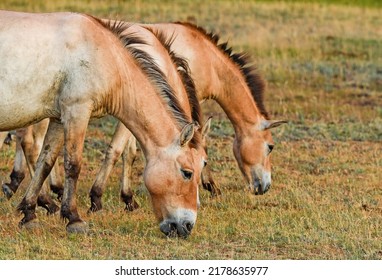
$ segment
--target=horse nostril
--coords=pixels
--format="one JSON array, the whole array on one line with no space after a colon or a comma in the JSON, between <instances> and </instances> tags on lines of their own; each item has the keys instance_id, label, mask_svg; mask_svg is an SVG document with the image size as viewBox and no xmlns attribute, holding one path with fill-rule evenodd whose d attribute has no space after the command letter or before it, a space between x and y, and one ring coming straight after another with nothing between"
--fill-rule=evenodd
<instances>
[{"instance_id":1,"label":"horse nostril","mask_svg":"<svg viewBox=\"0 0 382 280\"><path fill-rule=\"evenodd\" d=\"M177 234L177 227L176 223L164 223L160 225L160 230L168 237L175 237Z\"/></svg>"},{"instance_id":2,"label":"horse nostril","mask_svg":"<svg viewBox=\"0 0 382 280\"><path fill-rule=\"evenodd\" d=\"M170 223L170 231L176 231L177 229L177 224L175 223Z\"/></svg>"},{"instance_id":3,"label":"horse nostril","mask_svg":"<svg viewBox=\"0 0 382 280\"><path fill-rule=\"evenodd\" d=\"M188 221L186 221L182 223L172 222L165 222L160 225L160 229L167 237L172 238L180 237L183 238L187 238L190 234L193 227L193 223Z\"/></svg>"},{"instance_id":4,"label":"horse nostril","mask_svg":"<svg viewBox=\"0 0 382 280\"><path fill-rule=\"evenodd\" d=\"M191 231L193 227L193 226L190 222L186 222L185 221L184 226L187 230L188 232L192 232Z\"/></svg>"}]
</instances>

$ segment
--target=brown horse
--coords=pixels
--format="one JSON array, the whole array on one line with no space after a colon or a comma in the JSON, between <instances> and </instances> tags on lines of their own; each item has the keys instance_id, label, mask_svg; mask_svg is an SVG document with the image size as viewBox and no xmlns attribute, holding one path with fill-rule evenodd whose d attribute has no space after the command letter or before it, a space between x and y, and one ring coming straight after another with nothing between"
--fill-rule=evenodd
<instances>
[{"instance_id":1,"label":"brown horse","mask_svg":"<svg viewBox=\"0 0 382 280\"><path fill-rule=\"evenodd\" d=\"M39 193L43 182L51 170L62 146L64 145L65 184L61 207L61 216L69 220L67 227L68 232L85 232L87 227L78 214L75 195L78 177L81 167L83 143L89 118L110 114L118 118L126 127L130 129L138 140L146 159L144 178L145 184L151 195L154 212L160 223L161 230L166 234L176 233L181 236L188 236L196 220L197 206L197 186L204 160L200 150L191 116L185 112L163 74L154 61L147 53L132 46L143 43L141 38L123 35L127 26L105 24L91 16L69 13L33 14L0 11L0 61L0 77L9 77L0 79L0 130L3 131L27 126L49 117L50 122L35 172L24 197L18 208L25 215L20 224L26 225L36 218L35 209Z\"/></svg>"}]
</instances>

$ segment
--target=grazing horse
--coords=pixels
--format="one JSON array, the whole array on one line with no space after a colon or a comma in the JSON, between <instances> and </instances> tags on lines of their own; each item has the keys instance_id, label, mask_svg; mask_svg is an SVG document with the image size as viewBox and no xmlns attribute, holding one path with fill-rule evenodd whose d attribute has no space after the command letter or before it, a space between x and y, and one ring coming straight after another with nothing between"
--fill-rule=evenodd
<instances>
[{"instance_id":1,"label":"grazing horse","mask_svg":"<svg viewBox=\"0 0 382 280\"><path fill-rule=\"evenodd\" d=\"M194 83L191 77L187 62L183 58L178 56L171 50L172 36L165 36L160 32L153 32L150 28L146 28L132 23L131 26L123 33L126 35L134 34L139 36L145 40L145 44L141 45L136 45L136 47L142 49L151 55L156 61L161 70L164 72L170 85L176 89L175 93L183 93L179 96L180 102L184 106L191 105L191 115L193 120L197 123L202 123L201 119L200 106L196 96L195 87ZM118 142L112 141L108 147L102 167L98 173L96 180L90 192L91 204L89 211L94 212L102 209L102 203L101 199L106 183L105 178L108 178L112 169L125 147L127 152L124 153L124 160L123 177L125 180L121 186L131 185L132 167L136 157L136 141L129 131L123 124L119 123L116 129L116 135L112 138ZM130 187L121 188L121 198L125 205L125 210L132 211L140 206L137 203L133 198L133 194ZM202 139L204 139L208 131L206 128L210 122L206 121L201 130ZM188 96L188 100L184 100L184 96ZM118 150L119 146L123 149ZM205 160L204 165L207 165Z\"/></svg>"},{"instance_id":2,"label":"grazing horse","mask_svg":"<svg viewBox=\"0 0 382 280\"><path fill-rule=\"evenodd\" d=\"M197 209L198 184L204 160L199 148L198 133L191 118L180 105L177 97L153 59L146 52L133 47L137 43L143 43L139 37L122 35L127 26L122 24L106 24L93 17L74 13L33 14L1 11L0 16L0 106L0 130L3 131L27 126L46 118L50 119L42 150L39 156L35 173L24 197L18 208L24 215L20 225L26 226L36 218L35 209L39 193L43 182L51 170L63 145L65 177L64 190L61 205L61 216L69 221L66 227L68 232L85 232L88 226L81 219L77 209L76 194L77 181L81 167L82 155L85 134L89 119L107 114L115 116L132 132L139 142L146 159L144 182L151 195L154 212L160 224L161 231L168 235L174 233L183 237L188 236L196 221Z\"/></svg>"}]
</instances>

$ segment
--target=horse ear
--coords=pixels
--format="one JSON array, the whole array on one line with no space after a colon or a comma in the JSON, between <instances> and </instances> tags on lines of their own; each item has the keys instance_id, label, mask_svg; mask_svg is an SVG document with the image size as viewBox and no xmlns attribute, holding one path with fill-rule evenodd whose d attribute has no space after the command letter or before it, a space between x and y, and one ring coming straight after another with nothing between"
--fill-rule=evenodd
<instances>
[{"instance_id":1,"label":"horse ear","mask_svg":"<svg viewBox=\"0 0 382 280\"><path fill-rule=\"evenodd\" d=\"M208 134L210 130L212 117L211 115L204 124L201 129L202 140L203 138L203 141Z\"/></svg>"},{"instance_id":2,"label":"horse ear","mask_svg":"<svg viewBox=\"0 0 382 280\"><path fill-rule=\"evenodd\" d=\"M180 136L180 146L182 147L184 146L193 138L195 130L195 124L191 123L190 123L186 125L185 125L182 130Z\"/></svg>"},{"instance_id":3,"label":"horse ear","mask_svg":"<svg viewBox=\"0 0 382 280\"><path fill-rule=\"evenodd\" d=\"M261 127L260 130L266 130L280 126L280 125L288 122L289 121L281 120L262 120L260 127Z\"/></svg>"}]
</instances>

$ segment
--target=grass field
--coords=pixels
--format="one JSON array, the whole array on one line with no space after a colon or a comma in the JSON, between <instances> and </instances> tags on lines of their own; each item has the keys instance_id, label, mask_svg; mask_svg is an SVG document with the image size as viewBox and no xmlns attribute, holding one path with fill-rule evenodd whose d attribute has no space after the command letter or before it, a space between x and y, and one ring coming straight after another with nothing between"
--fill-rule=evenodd
<instances>
[{"instance_id":1,"label":"grass field","mask_svg":"<svg viewBox=\"0 0 382 280\"><path fill-rule=\"evenodd\" d=\"M17 225L21 217L15 209L22 196L22 190L9 201L0 194L0 259L382 259L382 28L381 1L329 1L284 1L101 1L39 1L5 0L0 3L0 9L40 12L53 11L79 11L97 16L124 19L131 21L156 22L180 20L192 20L209 30L215 30L237 50L250 52L267 82L266 105L274 119L288 119L290 123L274 130L275 148L272 155L272 189L265 196L255 196L245 191L244 181L238 169L232 153L233 129L223 112L214 102L210 101L203 105L203 112L214 117L210 137L209 162L224 194L217 199L210 198L208 193L201 191L201 205L196 226L188 239L166 239L159 230L151 209L150 201L141 179L143 159L139 160L135 173L136 196L141 206L136 212L126 213L119 199L119 187L120 163L115 169L104 197L104 211L90 216L86 214L89 204L88 193L116 123L111 117L92 121L88 134L78 192L79 210L91 227L89 235L67 235L64 222L57 216L49 217L39 210L38 215L43 227L30 231L19 230ZM7 181L12 168L15 143L0 150L0 180ZM25 190L29 177L22 185Z\"/></svg>"}]
</instances>

